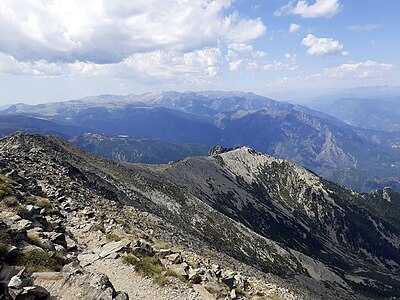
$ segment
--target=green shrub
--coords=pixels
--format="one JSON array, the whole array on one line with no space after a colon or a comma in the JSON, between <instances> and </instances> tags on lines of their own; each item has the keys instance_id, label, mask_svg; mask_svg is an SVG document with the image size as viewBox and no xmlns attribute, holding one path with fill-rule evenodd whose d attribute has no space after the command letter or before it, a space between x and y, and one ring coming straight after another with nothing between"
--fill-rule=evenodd
<instances>
[{"instance_id":1,"label":"green shrub","mask_svg":"<svg viewBox=\"0 0 400 300\"><path fill-rule=\"evenodd\" d=\"M164 286L169 283L169 281L166 276L165 276L161 274L158 274L154 275L153 279L153 283L156 284L160 286Z\"/></svg>"},{"instance_id":2,"label":"green shrub","mask_svg":"<svg viewBox=\"0 0 400 300\"><path fill-rule=\"evenodd\" d=\"M106 235L106 240L109 242L116 241L116 242L121 240L121 237L114 233L111 233Z\"/></svg>"},{"instance_id":3,"label":"green shrub","mask_svg":"<svg viewBox=\"0 0 400 300\"><path fill-rule=\"evenodd\" d=\"M13 207L18 207L20 204L16 197L13 196L9 196L4 198L3 199L2 201L4 205L10 208Z\"/></svg>"},{"instance_id":4,"label":"green shrub","mask_svg":"<svg viewBox=\"0 0 400 300\"><path fill-rule=\"evenodd\" d=\"M42 251L36 250L32 250L21 254L17 259L17 265L26 267L27 272L30 273L37 272L41 272L60 271L66 262L62 257L58 256L51 256L47 253Z\"/></svg>"},{"instance_id":5,"label":"green shrub","mask_svg":"<svg viewBox=\"0 0 400 300\"><path fill-rule=\"evenodd\" d=\"M11 193L12 189L12 187L10 185L3 181L2 182L0 177L0 199L1 199Z\"/></svg>"},{"instance_id":6,"label":"green shrub","mask_svg":"<svg viewBox=\"0 0 400 300\"><path fill-rule=\"evenodd\" d=\"M170 248L170 247L169 243L165 242L159 242L155 243L152 247L155 249L166 249Z\"/></svg>"},{"instance_id":7,"label":"green shrub","mask_svg":"<svg viewBox=\"0 0 400 300\"><path fill-rule=\"evenodd\" d=\"M145 257L139 260L130 258L129 254L125 260L124 258L124 262L130 264L134 266L136 271L144 275L144 276L153 277L157 274L159 274L165 270L164 266L163 266L158 258L154 257Z\"/></svg>"},{"instance_id":8,"label":"green shrub","mask_svg":"<svg viewBox=\"0 0 400 300\"><path fill-rule=\"evenodd\" d=\"M45 211L49 213L53 213L55 210L49 199L37 196L36 199L36 206L37 206L41 208L45 209Z\"/></svg>"},{"instance_id":9,"label":"green shrub","mask_svg":"<svg viewBox=\"0 0 400 300\"><path fill-rule=\"evenodd\" d=\"M126 264L134 265L138 259L136 256L132 255L127 255L122 257L122 262Z\"/></svg>"}]
</instances>

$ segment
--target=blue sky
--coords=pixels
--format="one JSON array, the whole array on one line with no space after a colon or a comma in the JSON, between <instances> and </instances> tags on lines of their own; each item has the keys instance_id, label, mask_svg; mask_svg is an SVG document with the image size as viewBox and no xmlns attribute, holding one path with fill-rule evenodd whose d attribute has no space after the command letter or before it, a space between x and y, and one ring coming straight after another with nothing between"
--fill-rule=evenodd
<instances>
[{"instance_id":1,"label":"blue sky","mask_svg":"<svg viewBox=\"0 0 400 300\"><path fill-rule=\"evenodd\" d=\"M338 89L365 86L400 85L399 24L400 1L396 0L251 0L139 0L135 1L77 0L62 1L58 0L35 1L31 0L0 0L0 105L17 102L34 103L64 100L105 93L123 94L165 90L243 90L281 98L290 92L294 95L306 95L325 89Z\"/></svg>"}]
</instances>

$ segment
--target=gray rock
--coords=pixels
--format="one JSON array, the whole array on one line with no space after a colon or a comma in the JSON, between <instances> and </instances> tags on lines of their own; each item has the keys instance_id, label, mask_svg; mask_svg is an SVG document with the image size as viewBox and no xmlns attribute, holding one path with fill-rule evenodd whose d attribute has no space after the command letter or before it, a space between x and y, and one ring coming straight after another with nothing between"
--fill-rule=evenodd
<instances>
[{"instance_id":1,"label":"gray rock","mask_svg":"<svg viewBox=\"0 0 400 300\"><path fill-rule=\"evenodd\" d=\"M225 297L227 296L227 292L226 291L221 285L214 282L208 281L204 286L205 289L210 293L214 295L218 298L221 297Z\"/></svg>"},{"instance_id":2,"label":"gray rock","mask_svg":"<svg viewBox=\"0 0 400 300\"><path fill-rule=\"evenodd\" d=\"M18 221L17 224L22 228L27 230L33 228L32 222L28 220L23 219L23 220Z\"/></svg>"},{"instance_id":3,"label":"gray rock","mask_svg":"<svg viewBox=\"0 0 400 300\"><path fill-rule=\"evenodd\" d=\"M138 256L153 256L154 254L154 250L151 245L143 241L139 240L138 240L134 242L133 253Z\"/></svg>"},{"instance_id":4,"label":"gray rock","mask_svg":"<svg viewBox=\"0 0 400 300\"><path fill-rule=\"evenodd\" d=\"M66 244L66 248L68 251L72 251L77 250L77 246L76 242L72 239L70 237L66 236L65 238Z\"/></svg>"},{"instance_id":5,"label":"gray rock","mask_svg":"<svg viewBox=\"0 0 400 300\"><path fill-rule=\"evenodd\" d=\"M237 297L236 290L234 289L232 289L230 293L230 298L233 300L237 299Z\"/></svg>"},{"instance_id":6,"label":"gray rock","mask_svg":"<svg viewBox=\"0 0 400 300\"><path fill-rule=\"evenodd\" d=\"M113 253L118 253L116 252L123 251L127 246L127 245L126 241L119 241L115 242L111 242L104 245L99 255L100 258L103 258L108 256Z\"/></svg>"},{"instance_id":7,"label":"gray rock","mask_svg":"<svg viewBox=\"0 0 400 300\"><path fill-rule=\"evenodd\" d=\"M25 271L25 269L23 269L16 275L11 278L7 286L10 288L15 289L21 289L32 284L32 281L28 274Z\"/></svg>"},{"instance_id":8,"label":"gray rock","mask_svg":"<svg viewBox=\"0 0 400 300\"><path fill-rule=\"evenodd\" d=\"M77 258L79 260L81 268L87 266L91 264L100 258L99 254L93 254L87 253L89 254L79 254Z\"/></svg>"},{"instance_id":9,"label":"gray rock","mask_svg":"<svg viewBox=\"0 0 400 300\"><path fill-rule=\"evenodd\" d=\"M129 300L129 297L127 293L123 292L117 292L116 297L115 295L114 300Z\"/></svg>"},{"instance_id":10,"label":"gray rock","mask_svg":"<svg viewBox=\"0 0 400 300\"><path fill-rule=\"evenodd\" d=\"M55 244L63 246L65 249L67 246L67 244L65 235L63 233L51 232L52 233L47 233L48 236L50 241Z\"/></svg>"},{"instance_id":11,"label":"gray rock","mask_svg":"<svg viewBox=\"0 0 400 300\"><path fill-rule=\"evenodd\" d=\"M174 272L176 275L181 276L187 278L188 278L188 271L189 267L185 264L174 264L169 266L168 265L168 269Z\"/></svg>"},{"instance_id":12,"label":"gray rock","mask_svg":"<svg viewBox=\"0 0 400 300\"><path fill-rule=\"evenodd\" d=\"M24 287L21 289L9 289L8 292L11 297L11 299L16 300L33 300L38 299L45 300L49 299L50 295L48 291L44 288L40 286L26 286L28 287Z\"/></svg>"},{"instance_id":13,"label":"gray rock","mask_svg":"<svg viewBox=\"0 0 400 300\"><path fill-rule=\"evenodd\" d=\"M179 264L183 262L183 260L180 254L179 253L175 253L173 254L167 255L166 258L174 264Z\"/></svg>"}]
</instances>

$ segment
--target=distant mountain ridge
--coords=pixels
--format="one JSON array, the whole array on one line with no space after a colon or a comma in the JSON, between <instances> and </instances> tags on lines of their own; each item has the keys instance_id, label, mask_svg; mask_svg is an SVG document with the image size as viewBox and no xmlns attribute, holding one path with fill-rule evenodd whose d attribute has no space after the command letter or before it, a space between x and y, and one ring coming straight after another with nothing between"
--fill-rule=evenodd
<instances>
[{"instance_id":1,"label":"distant mountain ridge","mask_svg":"<svg viewBox=\"0 0 400 300\"><path fill-rule=\"evenodd\" d=\"M343 121L351 125L362 128L379 130L393 132L400 132L400 97L396 98L390 99L385 98L381 99L377 98L376 99L358 98L345 98L334 100L317 102L310 105L311 107L330 114Z\"/></svg>"},{"instance_id":2,"label":"distant mountain ridge","mask_svg":"<svg viewBox=\"0 0 400 300\"><path fill-rule=\"evenodd\" d=\"M17 114L36 117L67 126L76 126L89 132L112 136L125 135L132 137L157 138L175 143L195 143L207 146L222 145L226 147L248 146L262 152L299 163L328 179L332 180L358 190L367 191L372 187L382 187L387 184L397 189L396 178L400 171L400 133L393 133L363 129L351 126L329 115L300 106L276 101L252 93L234 92L206 92L166 92L121 96L106 95L65 102L32 106L16 105L8 108L0 113L4 115Z\"/></svg>"}]
</instances>

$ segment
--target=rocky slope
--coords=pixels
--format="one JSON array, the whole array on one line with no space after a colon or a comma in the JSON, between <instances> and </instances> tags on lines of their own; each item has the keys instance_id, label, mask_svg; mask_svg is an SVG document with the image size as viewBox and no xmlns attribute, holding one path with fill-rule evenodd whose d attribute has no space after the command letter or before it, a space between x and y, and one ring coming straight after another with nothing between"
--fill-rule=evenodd
<instances>
[{"instance_id":1,"label":"rocky slope","mask_svg":"<svg viewBox=\"0 0 400 300\"><path fill-rule=\"evenodd\" d=\"M212 156L190 158L168 165L130 165L108 161L84 152L57 138L17 133L0 141L0 156L2 224L8 243L3 247L2 260L4 265L27 265L27 271L49 271L49 266L30 265L20 258L25 248L34 246L45 255L61 258L50 268L56 272L31 274L31 284L44 287L49 293L70 300L71 290L67 286L82 286L82 295L87 292L84 288L90 278L99 282L93 292L109 293L106 299L121 297L152 299L157 291L158 299L299 299L354 299L399 297L400 231L396 218L396 212L378 214L376 203L384 203L390 197L394 207L398 206L397 193L391 192L368 194L359 194L323 180L301 167L245 148L227 151L215 151ZM63 234L66 244L53 239L56 232ZM23 234L30 230L38 235L36 239ZM155 287L151 279L141 279L140 274L150 277L161 287ZM35 209L34 215L24 213L25 209ZM17 253L15 260L9 257L13 250ZM9 285L10 276L2 281ZM64 284L67 277L71 281L69 285Z\"/></svg>"}]
</instances>

